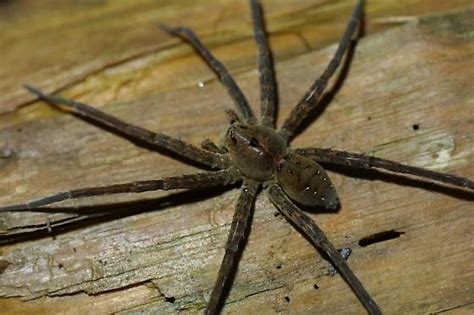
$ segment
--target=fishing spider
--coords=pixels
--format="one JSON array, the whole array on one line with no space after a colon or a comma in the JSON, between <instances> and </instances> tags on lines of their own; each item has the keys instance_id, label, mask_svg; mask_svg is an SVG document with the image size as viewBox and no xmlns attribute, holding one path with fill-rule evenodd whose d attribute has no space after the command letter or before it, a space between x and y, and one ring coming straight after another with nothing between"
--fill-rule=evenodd
<instances>
[{"instance_id":1,"label":"fishing spider","mask_svg":"<svg viewBox=\"0 0 474 315\"><path fill-rule=\"evenodd\" d=\"M381 310L349 267L344 259L313 220L302 212L301 207L335 210L340 206L338 195L327 174L319 163L333 164L358 169L383 169L391 172L411 175L467 189L474 190L474 182L464 178L409 166L383 159L348 152L317 148L290 149L289 144L304 120L316 106L330 79L337 69L357 32L363 12L363 1L358 1L335 54L322 75L317 79L295 107L280 129L275 129L276 103L276 86L273 67L260 8L256 0L250 0L255 38L259 51L258 62L261 91L261 117L257 120L242 92L225 68L210 52L190 29L183 27L171 27L161 26L163 30L188 42L216 73L235 103L237 111L228 110L231 121L222 145L218 146L209 140L204 141L200 148L161 133L156 133L127 123L85 104L45 93L30 85L25 85L26 89L48 103L72 107L78 114L118 132L132 139L142 141L161 150L168 151L211 170L194 174L105 186L71 190L55 194L22 204L0 207L0 212L17 211L33 211L38 208L65 200L103 195L177 189L200 189L227 185L242 182L241 191L235 210L226 245L225 254L214 286L205 313L214 314L220 311L235 272L237 260L245 242L257 194L263 188L273 204L296 229L310 240L314 246L324 252L370 314L381 314Z\"/></svg>"}]
</instances>

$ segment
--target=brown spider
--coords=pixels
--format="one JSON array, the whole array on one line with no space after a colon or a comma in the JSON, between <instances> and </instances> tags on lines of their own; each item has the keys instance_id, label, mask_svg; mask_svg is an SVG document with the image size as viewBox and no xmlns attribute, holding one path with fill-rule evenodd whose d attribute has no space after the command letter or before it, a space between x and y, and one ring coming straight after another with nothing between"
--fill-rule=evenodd
<instances>
[{"instance_id":1,"label":"brown spider","mask_svg":"<svg viewBox=\"0 0 474 315\"><path fill-rule=\"evenodd\" d=\"M47 94L29 85L24 85L28 90L49 103L73 107L78 114L97 122L133 139L144 142L161 150L165 149L184 158L215 170L202 173L99 187L72 190L45 197L23 204L0 207L0 212L32 210L69 199L121 193L137 193L156 190L195 189L227 185L239 182L243 183L230 230L224 258L205 313L212 314L219 312L233 278L239 255L243 249L257 193L263 187L271 201L288 220L318 248L324 252L370 314L381 314L380 309L316 223L302 212L299 207L334 209L340 207L337 194L327 174L318 162L340 165L360 169L380 168L396 173L408 174L468 189L474 190L474 183L467 179L400 164L392 161L341 151L314 148L290 149L288 145L303 121L315 107L329 80L339 66L357 30L363 11L363 1L358 1L335 55L322 75L314 83L294 109L279 130L275 130L276 91L272 64L260 9L256 0L250 0L256 41L259 49L259 65L261 89L261 120L255 117L245 97L223 65L216 60L190 29L161 27L166 31L189 42L217 74L236 104L238 111L228 111L232 123L226 133L223 145L219 147L206 139L202 149L160 133L156 133L129 124L82 103Z\"/></svg>"}]
</instances>

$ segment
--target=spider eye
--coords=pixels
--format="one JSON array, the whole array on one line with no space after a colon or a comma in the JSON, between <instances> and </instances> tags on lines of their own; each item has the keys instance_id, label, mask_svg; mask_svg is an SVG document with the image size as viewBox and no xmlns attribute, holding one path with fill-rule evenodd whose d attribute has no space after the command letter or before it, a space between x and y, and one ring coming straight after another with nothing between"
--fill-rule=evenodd
<instances>
[{"instance_id":1,"label":"spider eye","mask_svg":"<svg viewBox=\"0 0 474 315\"><path fill-rule=\"evenodd\" d=\"M228 130L227 134L227 138L230 139L231 142L235 145L237 145L237 139L236 139L234 131L230 129L231 130Z\"/></svg>"},{"instance_id":2,"label":"spider eye","mask_svg":"<svg viewBox=\"0 0 474 315\"><path fill-rule=\"evenodd\" d=\"M249 146L253 147L256 148L254 147L259 147L260 145L257 139L253 138L252 137L249 143Z\"/></svg>"},{"instance_id":3,"label":"spider eye","mask_svg":"<svg viewBox=\"0 0 474 315\"><path fill-rule=\"evenodd\" d=\"M282 171L283 167L283 162L280 161L277 165L277 171L280 172Z\"/></svg>"}]
</instances>

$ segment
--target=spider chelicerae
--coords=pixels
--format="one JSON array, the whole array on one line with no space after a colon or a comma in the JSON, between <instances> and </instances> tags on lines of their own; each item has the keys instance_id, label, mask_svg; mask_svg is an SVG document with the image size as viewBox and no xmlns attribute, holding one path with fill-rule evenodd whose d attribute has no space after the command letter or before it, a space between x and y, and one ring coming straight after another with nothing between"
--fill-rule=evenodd
<instances>
[{"instance_id":1,"label":"spider chelicerae","mask_svg":"<svg viewBox=\"0 0 474 315\"><path fill-rule=\"evenodd\" d=\"M196 174L107 186L72 190L45 197L23 204L1 207L1 212L30 210L69 199L121 193L135 193L157 190L186 189L200 189L242 182L241 194L238 200L226 247L225 255L206 310L210 314L219 312L233 276L239 255L244 245L256 195L263 188L272 202L285 217L318 248L324 252L354 292L369 313L378 314L380 309L342 258L315 223L301 211L300 207L336 209L340 206L337 194L327 174L318 162L363 169L378 168L397 173L403 173L473 190L474 183L468 179L408 166L382 159L341 151L314 148L290 149L288 145L310 111L314 109L330 78L338 67L357 32L363 9L363 1L358 1L335 55L327 68L306 93L279 130L275 130L276 91L272 64L260 9L257 1L250 1L256 41L259 49L259 64L261 88L261 119L255 117L245 97L223 66L210 53L191 30L184 28L171 28L163 26L164 30L189 42L217 74L236 104L238 111L227 111L232 123L226 133L223 145L218 146L208 140L203 142L201 149L163 134L149 131L126 123L84 104L45 93L34 87L26 85L27 89L49 103L73 107L80 114L132 138L170 152L214 170Z\"/></svg>"}]
</instances>

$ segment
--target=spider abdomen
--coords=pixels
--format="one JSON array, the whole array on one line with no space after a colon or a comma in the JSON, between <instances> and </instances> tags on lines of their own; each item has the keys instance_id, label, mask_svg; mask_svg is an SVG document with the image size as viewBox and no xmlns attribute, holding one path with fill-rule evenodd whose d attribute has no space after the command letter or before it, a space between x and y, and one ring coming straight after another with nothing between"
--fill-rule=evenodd
<instances>
[{"instance_id":1,"label":"spider abdomen","mask_svg":"<svg viewBox=\"0 0 474 315\"><path fill-rule=\"evenodd\" d=\"M335 189L323 167L311 159L293 153L289 153L282 157L278 163L275 172L275 176L278 183L289 197L299 204L310 207L322 207L326 209L336 209L339 205L339 200Z\"/></svg>"}]
</instances>

